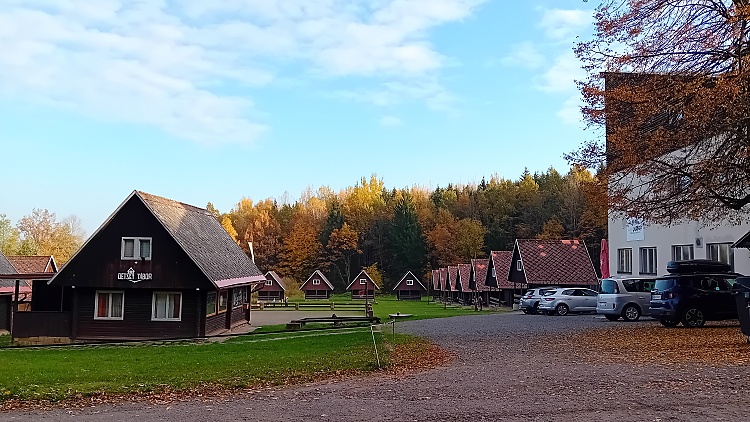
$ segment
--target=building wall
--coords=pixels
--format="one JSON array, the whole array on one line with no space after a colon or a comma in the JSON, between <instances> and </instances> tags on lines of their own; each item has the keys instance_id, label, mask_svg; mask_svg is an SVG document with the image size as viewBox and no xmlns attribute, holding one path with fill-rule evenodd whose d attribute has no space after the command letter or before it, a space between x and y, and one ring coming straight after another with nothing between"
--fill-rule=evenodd
<instances>
[{"instance_id":1,"label":"building wall","mask_svg":"<svg viewBox=\"0 0 750 422\"><path fill-rule=\"evenodd\" d=\"M609 256L610 272L613 277L627 277L631 274L618 274L618 249L627 248L632 248L632 275L636 276L640 274L640 247L656 247L656 266L658 275L665 275L667 262L672 260L672 245L693 245L694 259L702 259L707 258L708 244L715 243L734 243L750 230L750 224L735 225L725 224L715 228L707 227L702 227L701 223L694 221L669 227L661 225L653 225L645 224L643 228L643 240L627 240L628 227L625 219L610 216L608 225L609 243ZM750 274L750 254L746 248L732 249L734 257L734 271L744 274ZM695 243L700 237L701 245Z\"/></svg>"},{"instance_id":2,"label":"building wall","mask_svg":"<svg viewBox=\"0 0 750 422\"><path fill-rule=\"evenodd\" d=\"M0 297L0 330L10 330L10 313L11 295L4 295Z\"/></svg>"}]
</instances>

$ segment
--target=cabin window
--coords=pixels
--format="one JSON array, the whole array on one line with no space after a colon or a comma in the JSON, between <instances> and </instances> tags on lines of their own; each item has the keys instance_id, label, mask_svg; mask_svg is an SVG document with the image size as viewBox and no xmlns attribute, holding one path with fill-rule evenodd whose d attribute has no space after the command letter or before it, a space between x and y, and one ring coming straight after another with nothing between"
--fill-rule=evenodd
<instances>
[{"instance_id":1,"label":"cabin window","mask_svg":"<svg viewBox=\"0 0 750 422\"><path fill-rule=\"evenodd\" d=\"M271 286L273 285L273 281L271 280L266 280L265 283L266 286Z\"/></svg>"},{"instance_id":2,"label":"cabin window","mask_svg":"<svg viewBox=\"0 0 750 422\"><path fill-rule=\"evenodd\" d=\"M219 292L218 299L218 312L225 312L227 309L228 293L226 290L224 291Z\"/></svg>"},{"instance_id":3,"label":"cabin window","mask_svg":"<svg viewBox=\"0 0 750 422\"><path fill-rule=\"evenodd\" d=\"M210 292L207 294L206 307L206 316L216 315L217 311L217 296L216 292Z\"/></svg>"},{"instance_id":4,"label":"cabin window","mask_svg":"<svg viewBox=\"0 0 750 422\"><path fill-rule=\"evenodd\" d=\"M121 245L121 260L151 260L151 250L152 238L148 237L123 237Z\"/></svg>"},{"instance_id":5,"label":"cabin window","mask_svg":"<svg viewBox=\"0 0 750 422\"><path fill-rule=\"evenodd\" d=\"M154 292L152 302L152 320L167 321L181 321L182 297L182 293L166 292Z\"/></svg>"},{"instance_id":6,"label":"cabin window","mask_svg":"<svg viewBox=\"0 0 750 422\"><path fill-rule=\"evenodd\" d=\"M94 319L109 320L122 320L124 311L124 291L96 291L95 300Z\"/></svg>"},{"instance_id":7,"label":"cabin window","mask_svg":"<svg viewBox=\"0 0 750 422\"><path fill-rule=\"evenodd\" d=\"M523 270L522 267L522 262L523 261L519 260L517 262L517 271L521 271Z\"/></svg>"},{"instance_id":8,"label":"cabin window","mask_svg":"<svg viewBox=\"0 0 750 422\"><path fill-rule=\"evenodd\" d=\"M366 284L366 279L363 278L359 280L359 284L364 285Z\"/></svg>"},{"instance_id":9,"label":"cabin window","mask_svg":"<svg viewBox=\"0 0 750 422\"><path fill-rule=\"evenodd\" d=\"M494 278L496 278L496 272L494 266L492 269L491 276Z\"/></svg>"},{"instance_id":10,"label":"cabin window","mask_svg":"<svg viewBox=\"0 0 750 422\"><path fill-rule=\"evenodd\" d=\"M320 280L318 279L313 279L312 282L313 285L320 285Z\"/></svg>"},{"instance_id":11,"label":"cabin window","mask_svg":"<svg viewBox=\"0 0 750 422\"><path fill-rule=\"evenodd\" d=\"M409 279L406 280L406 285L408 286L412 286L414 284L413 280Z\"/></svg>"},{"instance_id":12,"label":"cabin window","mask_svg":"<svg viewBox=\"0 0 750 422\"><path fill-rule=\"evenodd\" d=\"M243 295L242 290L245 288L236 288L234 289L233 298L233 306L234 308L242 306L243 302Z\"/></svg>"}]
</instances>

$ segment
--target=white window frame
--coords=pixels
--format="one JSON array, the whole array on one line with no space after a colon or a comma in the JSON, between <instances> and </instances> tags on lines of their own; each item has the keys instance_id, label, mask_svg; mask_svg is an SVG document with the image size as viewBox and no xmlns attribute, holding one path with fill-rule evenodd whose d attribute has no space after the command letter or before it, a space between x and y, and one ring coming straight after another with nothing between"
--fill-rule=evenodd
<instances>
[{"instance_id":1,"label":"white window frame","mask_svg":"<svg viewBox=\"0 0 750 422\"><path fill-rule=\"evenodd\" d=\"M496 272L495 267L492 267L492 272L491 274L492 278L496 278Z\"/></svg>"},{"instance_id":2,"label":"white window frame","mask_svg":"<svg viewBox=\"0 0 750 422\"><path fill-rule=\"evenodd\" d=\"M151 260L153 253L153 242L151 237L122 237L121 242L121 260L141 260L141 258L145 260ZM130 257L125 256L125 244L126 240L133 240L134 242L133 252L134 256ZM149 241L150 246L149 251L149 257L141 257L141 242L145 240Z\"/></svg>"},{"instance_id":3,"label":"white window frame","mask_svg":"<svg viewBox=\"0 0 750 422\"><path fill-rule=\"evenodd\" d=\"M515 262L517 262L516 269L518 271L523 271L523 267L522 262L520 259Z\"/></svg>"},{"instance_id":4,"label":"white window frame","mask_svg":"<svg viewBox=\"0 0 750 422\"><path fill-rule=\"evenodd\" d=\"M319 285L321 284L319 279L313 279L312 282L313 285Z\"/></svg>"},{"instance_id":5,"label":"white window frame","mask_svg":"<svg viewBox=\"0 0 750 422\"><path fill-rule=\"evenodd\" d=\"M414 284L414 280L410 279L407 279L406 281L406 285L409 286L413 286Z\"/></svg>"},{"instance_id":6,"label":"white window frame","mask_svg":"<svg viewBox=\"0 0 750 422\"><path fill-rule=\"evenodd\" d=\"M657 274L658 256L656 247L640 247L639 250L639 261L640 265L639 272L642 275L653 275ZM649 251L653 251L653 255L649 256Z\"/></svg>"},{"instance_id":7,"label":"white window frame","mask_svg":"<svg viewBox=\"0 0 750 422\"><path fill-rule=\"evenodd\" d=\"M715 260L729 264L734 271L734 251L732 247L731 248L732 242L717 242L715 243L710 243L706 244L706 258L709 259ZM720 259L721 255L720 248L725 245L727 249L727 253L728 263ZM712 256L714 255L711 251L716 247L717 256Z\"/></svg>"},{"instance_id":8,"label":"white window frame","mask_svg":"<svg viewBox=\"0 0 750 422\"><path fill-rule=\"evenodd\" d=\"M267 286L271 286L273 285L273 281L271 280L266 280L265 285Z\"/></svg>"},{"instance_id":9,"label":"white window frame","mask_svg":"<svg viewBox=\"0 0 750 422\"><path fill-rule=\"evenodd\" d=\"M181 321L183 304L183 296L182 292L166 291L154 291L152 295L152 312L151 321L158 321L177 322ZM180 301L179 318L168 317L170 318L156 318L156 299L158 294L176 295L180 295Z\"/></svg>"},{"instance_id":10,"label":"white window frame","mask_svg":"<svg viewBox=\"0 0 750 422\"><path fill-rule=\"evenodd\" d=\"M617 250L617 255L618 259L617 264L617 273L632 274L632 248L622 248Z\"/></svg>"},{"instance_id":11,"label":"white window frame","mask_svg":"<svg viewBox=\"0 0 750 422\"><path fill-rule=\"evenodd\" d=\"M361 278L360 280L359 278L359 284L361 285L365 285L367 284L367 280L365 278Z\"/></svg>"},{"instance_id":12,"label":"white window frame","mask_svg":"<svg viewBox=\"0 0 750 422\"><path fill-rule=\"evenodd\" d=\"M672 257L672 261L678 261L689 260L694 259L694 246L690 244L683 245L671 245ZM685 252L687 252L687 259L685 256Z\"/></svg>"},{"instance_id":13,"label":"white window frame","mask_svg":"<svg viewBox=\"0 0 750 422\"><path fill-rule=\"evenodd\" d=\"M94 320L123 320L124 316L124 308L125 296L124 291L120 290L98 290L95 292L94 305ZM100 294L106 294L110 296L108 303L109 308L107 314L111 316L112 308L112 302L111 295L119 293L122 294L122 299L121 303L122 315L119 317L113 317L109 316L105 317L98 317L99 302L98 298Z\"/></svg>"}]
</instances>

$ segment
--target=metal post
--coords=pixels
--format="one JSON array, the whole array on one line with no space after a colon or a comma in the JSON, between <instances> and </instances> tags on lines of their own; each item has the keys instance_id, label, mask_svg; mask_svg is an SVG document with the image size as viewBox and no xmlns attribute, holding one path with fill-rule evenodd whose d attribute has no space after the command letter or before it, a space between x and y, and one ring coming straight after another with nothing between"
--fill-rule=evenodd
<instances>
[{"instance_id":1,"label":"metal post","mask_svg":"<svg viewBox=\"0 0 750 422\"><path fill-rule=\"evenodd\" d=\"M16 315L18 311L18 305L20 285L20 279L15 280L15 285L13 299L11 305L11 317L10 332L10 336L11 344L13 344L15 330L14 330Z\"/></svg>"}]
</instances>

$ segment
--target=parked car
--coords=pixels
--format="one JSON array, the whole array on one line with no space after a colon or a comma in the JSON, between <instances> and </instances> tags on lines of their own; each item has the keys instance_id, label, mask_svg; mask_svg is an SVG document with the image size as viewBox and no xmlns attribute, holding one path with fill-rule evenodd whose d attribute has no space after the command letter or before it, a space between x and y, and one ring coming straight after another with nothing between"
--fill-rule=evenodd
<instances>
[{"instance_id":1,"label":"parked car","mask_svg":"<svg viewBox=\"0 0 750 422\"><path fill-rule=\"evenodd\" d=\"M563 288L547 292L541 299L538 308L540 312L546 312L548 316L556 314L562 316L566 315L572 312L596 312L598 292L587 288L571 287L569 288Z\"/></svg>"},{"instance_id":2,"label":"parked car","mask_svg":"<svg viewBox=\"0 0 750 422\"><path fill-rule=\"evenodd\" d=\"M616 321L621 317L626 321L637 321L641 315L649 315L649 310L651 298L651 290L655 287L655 282L654 278L627 278L619 279L608 278L600 280L600 287L598 297L597 313L604 315L609 321Z\"/></svg>"},{"instance_id":3,"label":"parked car","mask_svg":"<svg viewBox=\"0 0 750 422\"><path fill-rule=\"evenodd\" d=\"M706 321L715 320L734 319L738 317L735 300L731 293L732 286L735 280L740 274L731 272L731 266L716 261L700 260L674 261L669 262L667 269L670 274L656 279L654 289L651 294L650 309L651 315L659 320L663 326L674 327L681 323L687 327L699 327L704 325Z\"/></svg>"},{"instance_id":4,"label":"parked car","mask_svg":"<svg viewBox=\"0 0 750 422\"><path fill-rule=\"evenodd\" d=\"M541 299L544 295L546 293L553 290L559 289L559 287L548 286L550 287L535 288L527 290L521 297L519 301L519 309L528 314L534 314L538 313L538 307Z\"/></svg>"}]
</instances>

